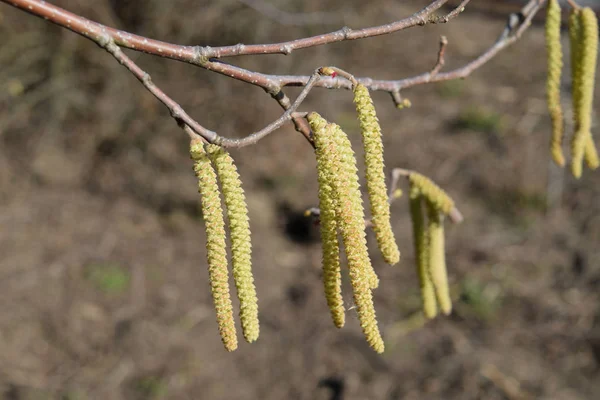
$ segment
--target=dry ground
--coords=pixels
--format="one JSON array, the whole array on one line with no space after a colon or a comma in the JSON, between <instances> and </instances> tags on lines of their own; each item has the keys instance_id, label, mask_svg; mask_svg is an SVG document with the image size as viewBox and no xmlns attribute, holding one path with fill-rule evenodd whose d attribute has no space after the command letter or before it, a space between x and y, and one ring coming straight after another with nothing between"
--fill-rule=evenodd
<instances>
[{"instance_id":1,"label":"dry ground","mask_svg":"<svg viewBox=\"0 0 600 400\"><path fill-rule=\"evenodd\" d=\"M261 338L228 355L220 344L208 289L202 220L185 138L160 104L114 61L91 42L2 4L0 10L0 391L6 399L361 399L590 399L600 398L600 172L588 172L579 182L550 165L548 153L549 120L544 109L544 57L542 28L535 25L522 40L465 81L418 87L405 92L414 107L398 112L385 94L374 95L384 130L388 168L399 166L419 170L448 189L467 218L462 225L447 227L447 256L455 302L454 315L422 324L406 200L402 198L393 205L393 226L404 257L398 267L384 265L371 240L372 256L382 280L375 294L379 320L388 346L384 355L375 355L363 340L354 311L349 310L347 327L338 331L330 321L320 282L318 231L300 213L317 202L314 156L302 137L289 126L253 147L234 152L248 196L254 240L254 261L261 312ZM103 23L165 40L185 44L226 44L282 40L335 29L344 24L355 27L381 23L413 13L422 1L380 1L376 7L359 1L276 2L286 11L336 10L330 23L298 27L282 26L236 1L61 1L56 3ZM447 68L459 66L476 56L494 41L506 22L494 15L471 10L447 25L412 29L396 35L300 51L290 56L249 57L232 61L265 72L308 73L318 66L331 63L362 76L387 78L411 76L429 69L435 60L439 34L449 37ZM242 136L265 125L282 111L262 91L180 63L134 54L136 60L204 125L230 136ZM316 90L304 106L342 124L358 147L360 141L349 92Z\"/></svg>"}]
</instances>

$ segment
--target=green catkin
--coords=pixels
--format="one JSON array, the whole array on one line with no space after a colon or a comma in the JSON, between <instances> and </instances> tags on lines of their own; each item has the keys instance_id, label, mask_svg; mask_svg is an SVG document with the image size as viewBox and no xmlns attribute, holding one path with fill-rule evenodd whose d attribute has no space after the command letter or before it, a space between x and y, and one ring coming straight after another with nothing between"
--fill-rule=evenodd
<instances>
[{"instance_id":1,"label":"green catkin","mask_svg":"<svg viewBox=\"0 0 600 400\"><path fill-rule=\"evenodd\" d=\"M427 177L416 172L410 172L409 179L411 186L418 188L423 196L431 203L435 206L435 208L447 215L449 214L454 207L454 201L448 196L444 190L443 190Z\"/></svg>"},{"instance_id":2,"label":"green catkin","mask_svg":"<svg viewBox=\"0 0 600 400\"><path fill-rule=\"evenodd\" d=\"M373 226L379 248L386 263L393 265L400 261L400 252L396 243L390 222L390 208L385 181L382 134L374 106L368 90L364 85L359 84L354 87L354 99L362 134L366 171L366 180Z\"/></svg>"},{"instance_id":3,"label":"green catkin","mask_svg":"<svg viewBox=\"0 0 600 400\"><path fill-rule=\"evenodd\" d=\"M362 330L369 344L377 352L381 354L384 350L384 345L377 323L369 279L368 270L372 269L366 245L364 218L357 174L350 173L352 163L349 159L352 152L349 141L336 124L328 124L323 130L322 125L326 123L320 115L313 112L308 115L308 120L314 133L315 146L318 152L322 152L319 157L323 161L325 170L331 171L331 186L337 202L336 210L337 220L342 236L347 257L350 279L353 291L353 297ZM355 160L352 153L352 159L356 171Z\"/></svg>"},{"instance_id":4,"label":"green catkin","mask_svg":"<svg viewBox=\"0 0 600 400\"><path fill-rule=\"evenodd\" d=\"M565 160L562 148L562 144L564 133L564 129L563 114L560 101L560 89L561 73L563 66L563 56L560 38L561 20L561 12L558 0L549 0L547 10L545 29L548 68L546 90L548 107L552 125L551 150L551 155L555 163L561 167L565 165Z\"/></svg>"},{"instance_id":5,"label":"green catkin","mask_svg":"<svg viewBox=\"0 0 600 400\"><path fill-rule=\"evenodd\" d=\"M361 253L364 259L362 264L371 289L377 288L379 284L379 279L373 267L368 254L364 221L364 212L356 162L356 158L350 142L347 136L338 125L332 123L333 129L333 136L340 156L339 175L344 183L344 188L348 190L348 195L345 197L352 200L353 212L357 219L360 217L363 221L362 228L362 237L361 241L363 244Z\"/></svg>"},{"instance_id":6,"label":"green catkin","mask_svg":"<svg viewBox=\"0 0 600 400\"><path fill-rule=\"evenodd\" d=\"M339 248L339 243L337 233L336 210L336 200L332 184L332 171L322 147L316 149L319 190L320 225L322 248L322 263L324 290L328 306L335 326L339 328L343 327L345 323L345 311L341 289L341 274ZM332 127L324 119L314 117L312 121L312 128L318 138L331 137L331 132L324 132L324 130Z\"/></svg>"},{"instance_id":7,"label":"green catkin","mask_svg":"<svg viewBox=\"0 0 600 400\"><path fill-rule=\"evenodd\" d=\"M239 174L232 158L228 152L216 145L207 145L207 152L215 168L222 190L224 201L226 205L229 224L232 253L232 266L234 280L240 305L240 318L244 337L247 342L251 343L257 340L259 335L258 303L252 271L251 251L251 236L247 205Z\"/></svg>"},{"instance_id":8,"label":"green catkin","mask_svg":"<svg viewBox=\"0 0 600 400\"><path fill-rule=\"evenodd\" d=\"M422 204L423 200L419 189L415 187L411 187L409 196L410 198L410 213L412 222L417 272L420 284L421 295L424 315L430 319L434 318L438 313L433 283L429 271L429 266L428 247L429 245L427 232L425 226Z\"/></svg>"},{"instance_id":9,"label":"green catkin","mask_svg":"<svg viewBox=\"0 0 600 400\"><path fill-rule=\"evenodd\" d=\"M227 351L234 351L237 347L237 339L232 304L229 291L227 257L225 240L226 236L225 225L217 181L217 176L205 151L202 142L198 140L193 140L190 147L190 154L195 163L194 170L198 179L201 198L202 209L206 230L206 240L209 277L220 335Z\"/></svg>"},{"instance_id":10,"label":"green catkin","mask_svg":"<svg viewBox=\"0 0 600 400\"><path fill-rule=\"evenodd\" d=\"M451 313L452 309L452 303L449 291L447 272L447 268L445 258L444 230L443 223L444 216L434 204L427 202L428 218L428 223L427 228L429 243L429 270L438 304L442 312L447 315Z\"/></svg>"},{"instance_id":11,"label":"green catkin","mask_svg":"<svg viewBox=\"0 0 600 400\"><path fill-rule=\"evenodd\" d=\"M598 25L595 13L591 8L587 7L578 12L573 12L569 21L573 20L572 33L570 31L572 50L577 61L573 66L574 71L573 80L574 115L576 120L575 131L571 145L572 158L571 163L572 174L578 179L581 175L584 156L586 147L593 145L591 139L591 118L598 46ZM574 42L579 43L574 46Z\"/></svg>"}]
</instances>

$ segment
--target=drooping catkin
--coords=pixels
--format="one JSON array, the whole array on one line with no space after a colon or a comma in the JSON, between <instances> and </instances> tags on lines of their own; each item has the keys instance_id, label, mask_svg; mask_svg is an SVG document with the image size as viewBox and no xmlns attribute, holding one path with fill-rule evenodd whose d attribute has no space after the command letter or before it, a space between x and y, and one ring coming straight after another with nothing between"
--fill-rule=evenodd
<instances>
[{"instance_id":1,"label":"drooping catkin","mask_svg":"<svg viewBox=\"0 0 600 400\"><path fill-rule=\"evenodd\" d=\"M449 291L447 272L447 268L445 258L445 252L444 229L443 224L444 216L436 206L430 202L427 202L428 218L427 228L429 243L429 270L434 289L438 304L442 312L447 315L451 313L452 307L452 303Z\"/></svg>"},{"instance_id":2,"label":"drooping catkin","mask_svg":"<svg viewBox=\"0 0 600 400\"><path fill-rule=\"evenodd\" d=\"M244 337L247 342L251 343L257 339L259 335L258 302L252 271L251 252L251 235L246 201L239 174L232 158L228 152L216 145L207 145L207 152L215 168L221 187L229 221L232 257L232 267L234 280L240 305L240 318Z\"/></svg>"},{"instance_id":3,"label":"drooping catkin","mask_svg":"<svg viewBox=\"0 0 600 400\"><path fill-rule=\"evenodd\" d=\"M348 194L344 198L351 200L354 218L358 221L359 217L363 221L362 226L360 243L362 244L360 253L364 259L362 264L371 289L377 288L379 284L379 279L372 265L368 252L364 220L364 211L359 181L355 155L350 142L347 136L338 125L332 123L333 129L333 137L338 150L340 159L339 168L339 175ZM348 254L347 248L345 253ZM342 195L340 194L340 201ZM358 227L357 221L356 226Z\"/></svg>"},{"instance_id":4,"label":"drooping catkin","mask_svg":"<svg viewBox=\"0 0 600 400\"><path fill-rule=\"evenodd\" d=\"M449 214L454 207L454 201L447 195L445 191L438 186L427 177L416 172L411 172L409 176L409 181L412 186L418 188L423 196L437 209L447 215Z\"/></svg>"},{"instance_id":5,"label":"drooping catkin","mask_svg":"<svg viewBox=\"0 0 600 400\"><path fill-rule=\"evenodd\" d=\"M587 166L592 170L594 170L600 167L600 159L591 133L588 137L586 145L584 151L584 158Z\"/></svg>"},{"instance_id":6,"label":"drooping catkin","mask_svg":"<svg viewBox=\"0 0 600 400\"><path fill-rule=\"evenodd\" d=\"M324 290L328 306L335 326L341 328L345 323L345 311L341 289L341 274L338 236L337 231L336 212L337 202L332 184L334 171L329 170L332 166L327 157L327 152L323 151L323 145L316 147L316 154L319 189L320 227L322 250L322 262ZM320 144L331 138L331 132L324 132L325 129L330 129L334 126L328 124L323 118L312 116L311 121L311 127Z\"/></svg>"},{"instance_id":7,"label":"drooping catkin","mask_svg":"<svg viewBox=\"0 0 600 400\"><path fill-rule=\"evenodd\" d=\"M332 171L330 183L337 201L336 213L339 226L342 236L347 257L350 279L353 291L353 296L362 330L369 344L376 352L380 353L384 351L384 344L378 328L369 279L368 271L372 268L368 254L365 236L364 214L356 172L350 174L350 165L354 162L354 171L356 171L355 159L349 141L338 126L334 124L330 124L324 129L318 127L325 122L321 116L314 112L309 114L307 118L313 130L316 150L323 153L319 156L327 166L327 170Z\"/></svg>"},{"instance_id":8,"label":"drooping catkin","mask_svg":"<svg viewBox=\"0 0 600 400\"><path fill-rule=\"evenodd\" d=\"M226 236L224 220L216 174L206 153L202 142L198 140L193 140L190 147L190 154L195 163L194 168L199 184L199 191L201 195L202 212L206 230L206 242L209 277L219 331L226 350L231 351L237 349L237 339L232 304L229 291L227 257L225 240Z\"/></svg>"},{"instance_id":9,"label":"drooping catkin","mask_svg":"<svg viewBox=\"0 0 600 400\"><path fill-rule=\"evenodd\" d=\"M573 175L577 178L581 177L583 159L586 147L594 143L590 142L591 132L591 118L598 46L598 23L594 12L591 8L587 7L578 12L574 11L569 20L573 24L570 28L571 44L573 46L572 51L577 59L573 67L573 90L575 125L575 131L571 144L572 159L571 168Z\"/></svg>"},{"instance_id":10,"label":"drooping catkin","mask_svg":"<svg viewBox=\"0 0 600 400\"><path fill-rule=\"evenodd\" d=\"M411 187L409 196L410 198L410 212L413 230L413 237L418 278L419 278L423 310L425 316L430 319L435 317L438 311L433 284L429 271L429 253L428 248L429 246L428 233L425 228L425 224L423 212L423 200L419 189L415 187Z\"/></svg>"},{"instance_id":11,"label":"drooping catkin","mask_svg":"<svg viewBox=\"0 0 600 400\"><path fill-rule=\"evenodd\" d=\"M547 61L548 67L546 88L547 102L552 126L551 149L551 154L555 163L560 166L564 166L565 160L562 148L562 144L564 133L564 127L563 114L560 101L560 88L561 74L563 66L563 59L562 48L560 39L561 19L561 12L558 0L549 0L547 8L545 31L547 54Z\"/></svg>"},{"instance_id":12,"label":"drooping catkin","mask_svg":"<svg viewBox=\"0 0 600 400\"><path fill-rule=\"evenodd\" d=\"M392 265L397 263L400 258L400 252L396 243L390 222L390 208L385 181L382 135L375 108L368 90L363 84L357 84L354 88L354 100L360 124L364 149L367 188L368 192L373 226L379 248L386 262Z\"/></svg>"}]
</instances>

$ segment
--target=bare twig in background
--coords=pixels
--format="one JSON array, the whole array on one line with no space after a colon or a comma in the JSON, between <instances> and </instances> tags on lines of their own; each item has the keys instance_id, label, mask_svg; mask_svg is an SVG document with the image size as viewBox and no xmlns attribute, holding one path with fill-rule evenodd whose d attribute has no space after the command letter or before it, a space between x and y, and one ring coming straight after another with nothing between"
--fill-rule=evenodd
<instances>
[{"instance_id":1,"label":"bare twig in background","mask_svg":"<svg viewBox=\"0 0 600 400\"><path fill-rule=\"evenodd\" d=\"M263 54L290 54L293 50L323 45L335 42L365 38L393 33L416 26L431 23L445 23L460 14L470 0L465 0L442 18L433 14L449 0L436 0L412 16L389 24L355 30L346 27L331 33L274 44L224 46L220 47L206 47L182 46L159 41L111 28L92 21L40 0L0 0L29 13L43 18L92 40L108 50L122 63L160 100L167 106L176 120L182 121L207 140L228 147L240 147L255 143L273 130L278 128L291 119L299 131L310 141L310 131L305 123L292 115L295 110L289 99L281 89L286 86L311 86L333 89L351 89L351 81L338 77L325 77L313 80L311 76L268 75L224 63L216 58L238 55ZM152 83L149 76L119 50L119 46L189 63L262 88L274 98L286 112L266 128L240 140L222 138L212 131L203 127L186 114L180 106ZM369 89L389 92L396 103L401 104L400 90L421 84L464 78L483 65L503 49L516 41L529 26L533 17L546 0L530 0L518 16L513 14L499 39L484 53L463 67L447 72L442 72L445 43L441 47L436 66L429 72L410 78L398 80L375 80L371 78L356 79Z\"/></svg>"}]
</instances>

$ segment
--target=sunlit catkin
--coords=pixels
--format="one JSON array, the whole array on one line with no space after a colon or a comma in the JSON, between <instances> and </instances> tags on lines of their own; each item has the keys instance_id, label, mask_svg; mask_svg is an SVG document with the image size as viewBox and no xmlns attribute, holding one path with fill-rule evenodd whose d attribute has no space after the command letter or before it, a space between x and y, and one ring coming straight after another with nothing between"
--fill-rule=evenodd
<instances>
[{"instance_id":1,"label":"sunlit catkin","mask_svg":"<svg viewBox=\"0 0 600 400\"><path fill-rule=\"evenodd\" d=\"M356 170L355 159L349 141L336 124L330 124L324 129L318 127L323 122L321 117L316 113L310 113L307 118L313 130L316 149L321 153L320 157L327 166L327 170L332 171L331 187L337 200L336 216L342 236L347 257L350 279L353 291L353 296L362 330L370 346L379 353L383 352L384 344L378 328L369 279L368 271L372 269L366 245L364 215L356 172L350 173L350 164Z\"/></svg>"},{"instance_id":2,"label":"sunlit catkin","mask_svg":"<svg viewBox=\"0 0 600 400\"><path fill-rule=\"evenodd\" d=\"M333 165L327 158L327 152L323 150L323 143L331 140L332 132L325 132L326 129L332 129L333 125L328 124L325 120L315 114L310 116L311 127L320 144L316 149L316 154L319 190L320 226L322 250L322 264L324 289L328 306L335 326L341 329L345 322L345 310L341 290L341 277L339 247L336 218L336 197L332 186L333 176L336 172L331 170Z\"/></svg>"},{"instance_id":3,"label":"sunlit catkin","mask_svg":"<svg viewBox=\"0 0 600 400\"><path fill-rule=\"evenodd\" d=\"M423 196L437 209L447 215L449 214L454 207L454 201L448 196L444 190L443 190L427 177L416 172L410 172L409 179L411 186L418 188Z\"/></svg>"},{"instance_id":4,"label":"sunlit catkin","mask_svg":"<svg viewBox=\"0 0 600 400\"><path fill-rule=\"evenodd\" d=\"M560 87L561 75L563 64L563 56L560 38L561 18L561 12L558 0L549 0L547 8L545 31L547 54L547 68L548 66L546 88L547 102L552 125L551 150L552 157L556 164L560 166L564 166L565 160L562 148L562 144L564 133L564 129L563 114L560 102Z\"/></svg>"},{"instance_id":5,"label":"sunlit catkin","mask_svg":"<svg viewBox=\"0 0 600 400\"><path fill-rule=\"evenodd\" d=\"M366 171L366 180L373 226L379 248L386 263L393 265L399 261L400 253L394 237L390 222L390 208L385 181L382 135L375 108L368 90L363 84L357 84L354 89L354 99L362 134Z\"/></svg>"},{"instance_id":6,"label":"sunlit catkin","mask_svg":"<svg viewBox=\"0 0 600 400\"><path fill-rule=\"evenodd\" d=\"M194 168L199 184L199 191L201 195L202 212L206 231L206 241L209 277L219 330L224 346L229 352L237 349L237 339L232 304L229 291L228 278L228 270L225 237L225 225L217 181L217 176L205 151L202 142L197 139L191 142L190 152L191 158L195 161Z\"/></svg>"},{"instance_id":7,"label":"sunlit catkin","mask_svg":"<svg viewBox=\"0 0 600 400\"><path fill-rule=\"evenodd\" d=\"M237 291L237 295L240 303L240 318L244 337L249 344L258 339L259 333L258 304L252 271L251 254L251 235L246 201L239 174L233 160L228 152L216 145L209 145L206 150L215 168L221 187L226 206L230 232L233 276Z\"/></svg>"},{"instance_id":8,"label":"sunlit catkin","mask_svg":"<svg viewBox=\"0 0 600 400\"><path fill-rule=\"evenodd\" d=\"M577 21L573 21L572 45L579 35L579 44L574 47L573 51L579 62L573 65L574 71L573 89L574 103L574 114L576 119L575 130L571 145L572 158L571 163L572 174L577 178L581 176L585 147L594 144L590 141L591 133L591 118L598 46L598 25L595 13L591 8L585 7L579 13L579 27L577 27ZM570 20L574 18L572 14Z\"/></svg>"},{"instance_id":9,"label":"sunlit catkin","mask_svg":"<svg viewBox=\"0 0 600 400\"><path fill-rule=\"evenodd\" d=\"M436 206L430 202L427 202L428 218L427 229L429 241L429 269L436 297L440 308L443 313L447 315L451 313L452 308L452 304L449 290L445 257L445 252L444 229L443 224L444 216Z\"/></svg>"},{"instance_id":10,"label":"sunlit catkin","mask_svg":"<svg viewBox=\"0 0 600 400\"><path fill-rule=\"evenodd\" d=\"M428 318L434 318L437 314L437 304L433 284L429 270L429 263L428 248L429 244L428 235L425 226L423 211L423 200L419 189L415 187L411 187L409 196L410 198L410 213L412 222L416 264L417 264L417 272L420 284L422 303L424 315Z\"/></svg>"}]
</instances>

